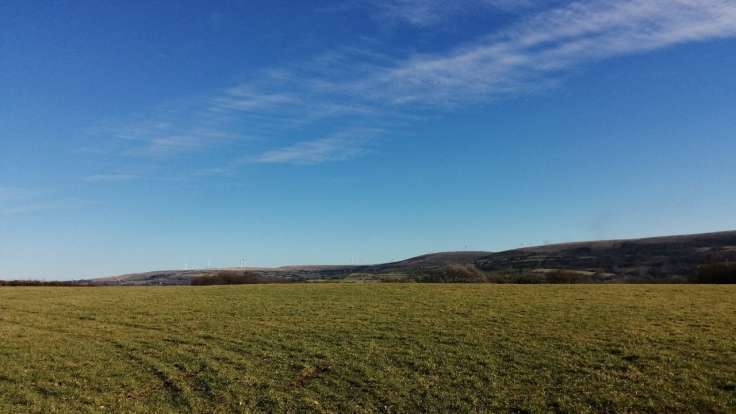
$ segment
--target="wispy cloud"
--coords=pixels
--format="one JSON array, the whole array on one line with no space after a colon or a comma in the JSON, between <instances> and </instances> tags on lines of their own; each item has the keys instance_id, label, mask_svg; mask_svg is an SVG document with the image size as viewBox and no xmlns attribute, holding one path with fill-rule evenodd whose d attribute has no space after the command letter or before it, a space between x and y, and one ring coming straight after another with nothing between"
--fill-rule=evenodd
<instances>
[{"instance_id":1,"label":"wispy cloud","mask_svg":"<svg viewBox=\"0 0 736 414\"><path fill-rule=\"evenodd\" d=\"M532 6L539 7L550 0L539 0L535 2L528 0L456 0L452 1L442 0L379 0L367 3L379 10L379 17L397 20L417 26L430 26L445 21L453 16L463 14L480 13L492 9L508 11L528 8Z\"/></svg>"},{"instance_id":2,"label":"wispy cloud","mask_svg":"<svg viewBox=\"0 0 736 414\"><path fill-rule=\"evenodd\" d=\"M84 177L82 180L88 183L100 183L117 182L137 180L143 178L139 175L131 174L97 174Z\"/></svg>"},{"instance_id":3,"label":"wispy cloud","mask_svg":"<svg viewBox=\"0 0 736 414\"><path fill-rule=\"evenodd\" d=\"M354 158L367 150L367 146L384 131L374 129L370 130L353 131L319 139L299 142L289 146L266 151L257 158L257 162L262 163L312 164L322 163L328 161L342 161Z\"/></svg>"},{"instance_id":4,"label":"wispy cloud","mask_svg":"<svg viewBox=\"0 0 736 414\"><path fill-rule=\"evenodd\" d=\"M62 200L37 202L25 204L6 207L0 207L0 215L5 215L28 214L43 211L73 209L83 207L89 204L89 203L83 200L67 199Z\"/></svg>"},{"instance_id":5,"label":"wispy cloud","mask_svg":"<svg viewBox=\"0 0 736 414\"><path fill-rule=\"evenodd\" d=\"M303 103L299 97L283 93L264 93L246 85L240 85L226 91L225 95L215 99L215 108L235 110L238 111L254 111L292 105Z\"/></svg>"},{"instance_id":6,"label":"wispy cloud","mask_svg":"<svg viewBox=\"0 0 736 414\"><path fill-rule=\"evenodd\" d=\"M419 27L427 27L445 22L455 16L467 14L479 14L491 10L509 12L533 8L540 8L556 0L417 0L348 0L337 5L320 8L320 10L331 12L367 11L373 13L376 19L384 23L388 21L407 24Z\"/></svg>"},{"instance_id":7,"label":"wispy cloud","mask_svg":"<svg viewBox=\"0 0 736 414\"><path fill-rule=\"evenodd\" d=\"M31 213L41 211L62 209L77 208L88 204L86 201L72 198L56 198L51 194L47 194L41 191L14 187L4 187L0 186L0 215L11 215Z\"/></svg>"},{"instance_id":8,"label":"wispy cloud","mask_svg":"<svg viewBox=\"0 0 736 414\"><path fill-rule=\"evenodd\" d=\"M5 204L29 200L35 198L40 194L36 191L18 187L0 186L0 203Z\"/></svg>"},{"instance_id":9,"label":"wispy cloud","mask_svg":"<svg viewBox=\"0 0 736 414\"><path fill-rule=\"evenodd\" d=\"M544 12L477 41L442 54L413 56L398 65L361 82L361 90L372 91L376 99L385 98L399 104L459 104L517 94L536 90L553 82L571 68L587 63L623 55L654 50L682 43L736 35L736 2L721 0L633 0L629 1L608 1L578 2Z\"/></svg>"},{"instance_id":10,"label":"wispy cloud","mask_svg":"<svg viewBox=\"0 0 736 414\"><path fill-rule=\"evenodd\" d=\"M317 59L303 71L278 71L289 82L275 82L257 94L268 104L274 95L285 101L285 93L298 94L289 98L288 102L306 102L317 107L321 104L337 101L354 105L358 103L372 113L391 113L411 107L454 106L518 95L545 89L560 82L575 67L624 55L646 52L684 43L736 36L736 2L728 0L598 0L585 2L575 2L544 10L474 41L434 54L420 54L398 57L344 50L334 51ZM386 2L393 7L419 10L434 9L446 2L417 0ZM252 93L259 85L242 85Z\"/></svg>"},{"instance_id":11,"label":"wispy cloud","mask_svg":"<svg viewBox=\"0 0 736 414\"><path fill-rule=\"evenodd\" d=\"M434 0L389 0L369 3L410 24L433 24L442 18L472 9L527 7L537 11L475 40L433 54L424 54L378 51L381 46L361 47L351 45L326 52L308 61L270 69L250 76L249 80L221 90L182 109L168 110L118 134L132 146L126 153L154 155L173 154L215 147L247 138L272 143L274 148L256 155L233 155L264 163L291 163L312 164L353 158L363 153L371 139L354 132L369 127L391 131L414 124L428 115L442 114L448 109L532 93L558 86L572 73L585 65L621 56L652 51L684 43L736 36L736 3L732 0L597 0L582 2L547 1L518 3L504 0L468 0L453 2ZM292 136L301 135L308 127L309 133L322 138L294 143ZM219 166L204 171L220 172Z\"/></svg>"},{"instance_id":12,"label":"wispy cloud","mask_svg":"<svg viewBox=\"0 0 736 414\"><path fill-rule=\"evenodd\" d=\"M123 148L115 148L115 151L137 156L166 157L208 148L227 142L238 140L238 135L223 129L227 125L217 122L213 124L211 119L204 119L199 108L181 108L152 116L153 121L134 122L117 130L115 136Z\"/></svg>"}]
</instances>

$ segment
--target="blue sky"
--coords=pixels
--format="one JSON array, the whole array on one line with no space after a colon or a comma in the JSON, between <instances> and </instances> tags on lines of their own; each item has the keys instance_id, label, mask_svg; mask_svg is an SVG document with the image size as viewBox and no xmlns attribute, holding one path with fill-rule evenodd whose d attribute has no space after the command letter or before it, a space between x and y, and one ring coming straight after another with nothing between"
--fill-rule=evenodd
<instances>
[{"instance_id":1,"label":"blue sky","mask_svg":"<svg viewBox=\"0 0 736 414\"><path fill-rule=\"evenodd\" d=\"M525 245L588 239L617 238L736 229L736 167L736 3L716 0L546 1L475 0L233 1L208 2L70 1L29 2L9 0L0 4L0 278L68 279L156 269L237 265L244 255L251 265L382 262L442 250L502 250Z\"/></svg>"}]
</instances>

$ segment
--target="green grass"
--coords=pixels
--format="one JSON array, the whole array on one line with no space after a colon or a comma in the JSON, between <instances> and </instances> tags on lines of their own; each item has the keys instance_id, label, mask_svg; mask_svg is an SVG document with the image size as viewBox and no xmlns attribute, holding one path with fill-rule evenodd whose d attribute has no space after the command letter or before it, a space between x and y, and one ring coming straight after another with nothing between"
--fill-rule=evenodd
<instances>
[{"instance_id":1,"label":"green grass","mask_svg":"<svg viewBox=\"0 0 736 414\"><path fill-rule=\"evenodd\" d=\"M307 411L342 412L493 411L510 412L736 412L736 286L659 285L532 285L309 284L207 287L137 288L0 288L0 412L232 412Z\"/></svg>"}]
</instances>

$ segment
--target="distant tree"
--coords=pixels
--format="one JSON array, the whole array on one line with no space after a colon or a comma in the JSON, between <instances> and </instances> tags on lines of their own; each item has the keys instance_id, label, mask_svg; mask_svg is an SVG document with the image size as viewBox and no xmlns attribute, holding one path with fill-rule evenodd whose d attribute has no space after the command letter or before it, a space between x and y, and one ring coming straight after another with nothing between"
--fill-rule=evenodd
<instances>
[{"instance_id":1,"label":"distant tree","mask_svg":"<svg viewBox=\"0 0 736 414\"><path fill-rule=\"evenodd\" d=\"M691 282L709 284L736 284L736 262L724 262L722 263L708 264L699 266L695 274L691 279Z\"/></svg>"},{"instance_id":2,"label":"distant tree","mask_svg":"<svg viewBox=\"0 0 736 414\"><path fill-rule=\"evenodd\" d=\"M587 283L592 282L592 279L587 275L576 272L564 270L555 270L545 274L545 283L560 284Z\"/></svg>"},{"instance_id":3,"label":"distant tree","mask_svg":"<svg viewBox=\"0 0 736 414\"><path fill-rule=\"evenodd\" d=\"M211 275L196 277L191 280L191 285L203 286L204 285L227 285L250 284L265 283L270 282L270 280L262 278L256 273L243 271L231 271L227 270L225 271L221 271Z\"/></svg>"},{"instance_id":4,"label":"distant tree","mask_svg":"<svg viewBox=\"0 0 736 414\"><path fill-rule=\"evenodd\" d=\"M476 283L487 282L488 279L484 272L483 272L471 264L451 264L438 268L432 268L419 271L418 281L429 283Z\"/></svg>"},{"instance_id":5,"label":"distant tree","mask_svg":"<svg viewBox=\"0 0 736 414\"><path fill-rule=\"evenodd\" d=\"M78 283L72 282L46 281L24 280L12 280L4 281L0 280L0 286L15 287L62 287L91 286L91 284Z\"/></svg>"}]
</instances>

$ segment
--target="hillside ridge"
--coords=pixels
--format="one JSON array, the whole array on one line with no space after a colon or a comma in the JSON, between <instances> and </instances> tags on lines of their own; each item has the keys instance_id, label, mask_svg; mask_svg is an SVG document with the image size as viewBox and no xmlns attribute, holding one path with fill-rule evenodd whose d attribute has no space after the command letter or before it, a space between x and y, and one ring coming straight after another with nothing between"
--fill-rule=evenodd
<instances>
[{"instance_id":1,"label":"hillside ridge","mask_svg":"<svg viewBox=\"0 0 736 414\"><path fill-rule=\"evenodd\" d=\"M251 272L272 280L295 281L311 281L353 279L363 280L376 278L411 279L425 272L437 272L452 266L469 267L488 274L523 274L536 275L555 270L578 272L594 276L597 281L680 281L692 274L703 264L727 262L736 262L736 230L705 233L625 239L601 240L561 243L519 248L497 252L477 251L457 251L430 253L394 262L369 265L300 265L269 268L230 268L154 271L85 280L80 283L107 285L189 284L193 278L211 275L224 271Z\"/></svg>"}]
</instances>

